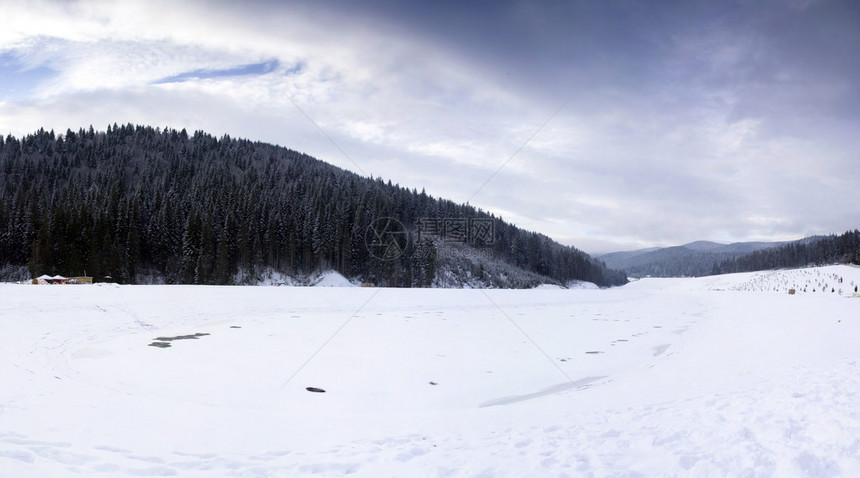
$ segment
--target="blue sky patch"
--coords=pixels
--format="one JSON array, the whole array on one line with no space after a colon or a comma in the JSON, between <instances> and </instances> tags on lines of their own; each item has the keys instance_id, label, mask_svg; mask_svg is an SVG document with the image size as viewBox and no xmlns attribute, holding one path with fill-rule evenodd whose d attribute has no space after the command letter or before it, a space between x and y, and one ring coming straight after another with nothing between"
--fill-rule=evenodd
<instances>
[{"instance_id":1,"label":"blue sky patch","mask_svg":"<svg viewBox=\"0 0 860 478\"><path fill-rule=\"evenodd\" d=\"M14 54L8 52L4 53L0 53L0 100L12 100L27 97L41 82L54 76L57 72L50 68L44 66L40 66L33 68L29 68L20 61L18 57Z\"/></svg>"},{"instance_id":2,"label":"blue sky patch","mask_svg":"<svg viewBox=\"0 0 860 478\"><path fill-rule=\"evenodd\" d=\"M280 64L278 60L269 60L271 61L242 65L225 69L200 69L182 73L155 81L154 84L175 83L193 80L216 78L239 76L257 76L266 74L275 70ZM296 72L301 70L303 65L299 64L287 72L289 73Z\"/></svg>"}]
</instances>

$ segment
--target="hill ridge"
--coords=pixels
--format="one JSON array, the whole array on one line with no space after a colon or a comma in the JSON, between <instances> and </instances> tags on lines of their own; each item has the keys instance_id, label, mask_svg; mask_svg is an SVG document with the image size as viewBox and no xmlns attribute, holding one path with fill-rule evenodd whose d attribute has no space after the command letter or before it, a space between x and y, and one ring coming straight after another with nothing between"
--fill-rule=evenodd
<instances>
[{"instance_id":1,"label":"hill ridge","mask_svg":"<svg viewBox=\"0 0 860 478\"><path fill-rule=\"evenodd\" d=\"M733 272L746 272L784 267L800 267L837 262L845 263L860 260L860 242L856 229L839 236L810 236L794 241L782 241L768 242L756 241L725 244L709 241L696 241L679 246L610 253L599 256L609 267L624 270L633 277L655 276L659 277L682 276L701 276Z\"/></svg>"},{"instance_id":2,"label":"hill ridge","mask_svg":"<svg viewBox=\"0 0 860 478\"><path fill-rule=\"evenodd\" d=\"M242 139L146 126L113 124L104 131L85 129L58 134L43 129L22 138L0 138L0 268L27 265L31 274L90 275L134 284L141 277L161 276L168 283L225 284L254 283L268 268L291 275L331 269L349 278L387 286L422 287L434 284L440 244L452 241L491 255L494 260L512 267L497 274L509 275L506 286L531 287L537 279L514 277L519 269L549 282L588 281L604 286L624 284L627 277L573 247L561 245L542 234L520 229L483 210L402 187L380 178L362 177L286 147ZM488 283L496 282L479 263L463 268Z\"/></svg>"}]
</instances>

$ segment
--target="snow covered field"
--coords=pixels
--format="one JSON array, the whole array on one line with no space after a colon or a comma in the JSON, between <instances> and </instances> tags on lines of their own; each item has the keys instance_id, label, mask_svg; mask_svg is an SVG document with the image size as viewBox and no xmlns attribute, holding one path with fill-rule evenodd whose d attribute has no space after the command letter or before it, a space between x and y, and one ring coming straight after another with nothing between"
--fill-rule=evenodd
<instances>
[{"instance_id":1,"label":"snow covered field","mask_svg":"<svg viewBox=\"0 0 860 478\"><path fill-rule=\"evenodd\" d=\"M845 265L817 269L685 279L646 279L615 289L452 290L337 287L63 286L0 284L0 477L118 476L459 476L860 476L860 298L849 297L860 280L860 269ZM811 293L812 284L835 279L843 291ZM789 295L779 286L804 282L811 292ZM326 393L310 393L305 387L321 387Z\"/></svg>"}]
</instances>

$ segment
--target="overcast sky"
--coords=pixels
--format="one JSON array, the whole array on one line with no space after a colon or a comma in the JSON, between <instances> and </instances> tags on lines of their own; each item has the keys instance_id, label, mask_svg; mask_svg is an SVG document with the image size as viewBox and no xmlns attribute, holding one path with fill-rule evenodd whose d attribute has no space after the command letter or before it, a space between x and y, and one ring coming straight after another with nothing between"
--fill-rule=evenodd
<instances>
[{"instance_id":1,"label":"overcast sky","mask_svg":"<svg viewBox=\"0 0 860 478\"><path fill-rule=\"evenodd\" d=\"M269 142L296 149L343 168L478 207L592 253L681 244L701 239L723 242L796 239L810 234L837 233L860 227L860 1L775 0L749 1L383 1L247 2L104 1L25 2L0 0L0 133L21 136L43 127L57 131L129 123L203 131Z\"/></svg>"}]
</instances>

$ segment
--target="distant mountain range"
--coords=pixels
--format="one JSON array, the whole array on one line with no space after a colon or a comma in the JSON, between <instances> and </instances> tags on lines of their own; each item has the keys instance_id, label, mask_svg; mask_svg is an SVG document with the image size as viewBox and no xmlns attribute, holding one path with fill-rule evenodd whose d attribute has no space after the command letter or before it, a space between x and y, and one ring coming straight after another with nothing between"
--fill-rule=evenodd
<instances>
[{"instance_id":1,"label":"distant mountain range","mask_svg":"<svg viewBox=\"0 0 860 478\"><path fill-rule=\"evenodd\" d=\"M660 248L650 248L638 250L608 253L598 257L610 268L624 270L630 277L641 277L650 276L661 277L710 275L721 271L720 264L745 256L758 251L771 250L791 244L812 244L825 236L811 236L798 241L776 242L742 242L725 244L709 241L697 241L679 246Z\"/></svg>"}]
</instances>

